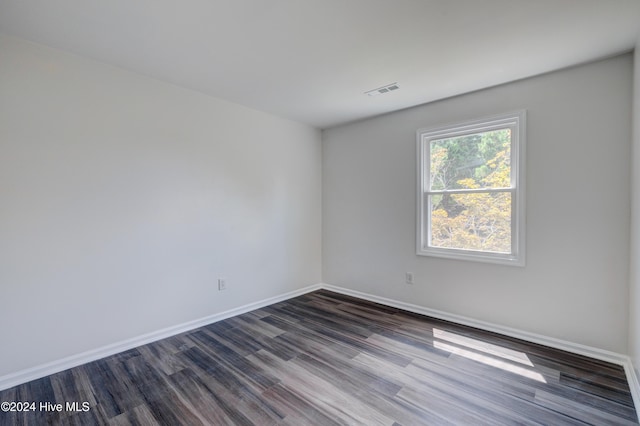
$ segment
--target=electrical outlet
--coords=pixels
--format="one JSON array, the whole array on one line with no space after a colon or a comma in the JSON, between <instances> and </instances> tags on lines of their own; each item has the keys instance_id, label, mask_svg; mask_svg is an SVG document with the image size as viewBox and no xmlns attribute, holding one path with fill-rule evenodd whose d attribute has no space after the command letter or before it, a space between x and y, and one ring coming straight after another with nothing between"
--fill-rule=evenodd
<instances>
[{"instance_id":1,"label":"electrical outlet","mask_svg":"<svg viewBox=\"0 0 640 426\"><path fill-rule=\"evenodd\" d=\"M218 281L218 289L219 291L226 290L227 286L227 284L226 279L223 278L219 278Z\"/></svg>"},{"instance_id":2,"label":"electrical outlet","mask_svg":"<svg viewBox=\"0 0 640 426\"><path fill-rule=\"evenodd\" d=\"M413 285L414 283L414 277L412 272L406 272L405 275L405 283L408 284Z\"/></svg>"}]
</instances>

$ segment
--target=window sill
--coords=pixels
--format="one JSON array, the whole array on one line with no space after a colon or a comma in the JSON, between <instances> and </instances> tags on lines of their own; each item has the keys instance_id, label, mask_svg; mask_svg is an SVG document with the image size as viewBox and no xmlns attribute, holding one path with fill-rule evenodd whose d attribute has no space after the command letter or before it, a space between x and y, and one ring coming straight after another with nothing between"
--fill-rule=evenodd
<instances>
[{"instance_id":1,"label":"window sill","mask_svg":"<svg viewBox=\"0 0 640 426\"><path fill-rule=\"evenodd\" d=\"M443 258L448 259L469 261L514 266L524 267L525 263L524 256L518 256L509 254L491 253L477 251L450 249L445 249L429 248L427 249L418 249L416 254L420 256Z\"/></svg>"}]
</instances>

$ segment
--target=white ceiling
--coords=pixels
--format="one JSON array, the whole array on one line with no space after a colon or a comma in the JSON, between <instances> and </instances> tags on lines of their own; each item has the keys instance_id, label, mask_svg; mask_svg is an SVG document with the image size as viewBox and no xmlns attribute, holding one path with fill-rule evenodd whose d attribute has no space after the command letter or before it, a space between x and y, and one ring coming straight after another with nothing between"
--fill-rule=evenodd
<instances>
[{"instance_id":1,"label":"white ceiling","mask_svg":"<svg viewBox=\"0 0 640 426\"><path fill-rule=\"evenodd\" d=\"M0 32L58 48L270 113L323 128L491 86L631 50L640 31L640 0L180 0L0 0ZM364 92L397 81L401 90L374 97L365 96Z\"/></svg>"}]
</instances>

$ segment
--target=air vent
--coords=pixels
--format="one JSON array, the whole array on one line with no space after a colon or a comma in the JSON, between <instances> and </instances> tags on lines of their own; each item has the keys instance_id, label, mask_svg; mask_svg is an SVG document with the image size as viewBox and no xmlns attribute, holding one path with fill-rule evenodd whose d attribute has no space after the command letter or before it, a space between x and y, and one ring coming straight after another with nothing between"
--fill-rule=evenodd
<instances>
[{"instance_id":1,"label":"air vent","mask_svg":"<svg viewBox=\"0 0 640 426\"><path fill-rule=\"evenodd\" d=\"M399 89L399 87L397 83L392 83L387 85L365 92L366 95L371 96L375 96L397 90Z\"/></svg>"}]
</instances>

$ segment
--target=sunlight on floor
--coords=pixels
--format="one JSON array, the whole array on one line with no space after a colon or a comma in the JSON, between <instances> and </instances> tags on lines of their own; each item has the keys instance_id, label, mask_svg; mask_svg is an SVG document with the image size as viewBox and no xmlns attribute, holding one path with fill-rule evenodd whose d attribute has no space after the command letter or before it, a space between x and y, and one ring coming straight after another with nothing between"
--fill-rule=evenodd
<instances>
[{"instance_id":1,"label":"sunlight on floor","mask_svg":"<svg viewBox=\"0 0 640 426\"><path fill-rule=\"evenodd\" d=\"M438 329L433 329L433 333L434 337L463 346L484 352L488 354L520 363L533 367L533 365L526 354L522 352L516 351L489 343L463 336Z\"/></svg>"},{"instance_id":2,"label":"sunlight on floor","mask_svg":"<svg viewBox=\"0 0 640 426\"><path fill-rule=\"evenodd\" d=\"M434 347L494 367L545 383L547 383L541 374L526 368L508 362L504 360L512 361L532 367L533 365L525 353L516 351L456 334L437 329L433 329L433 334L435 338L447 341L455 344L486 353L487 355L482 354L452 345L448 343L438 341L434 341Z\"/></svg>"}]
</instances>

